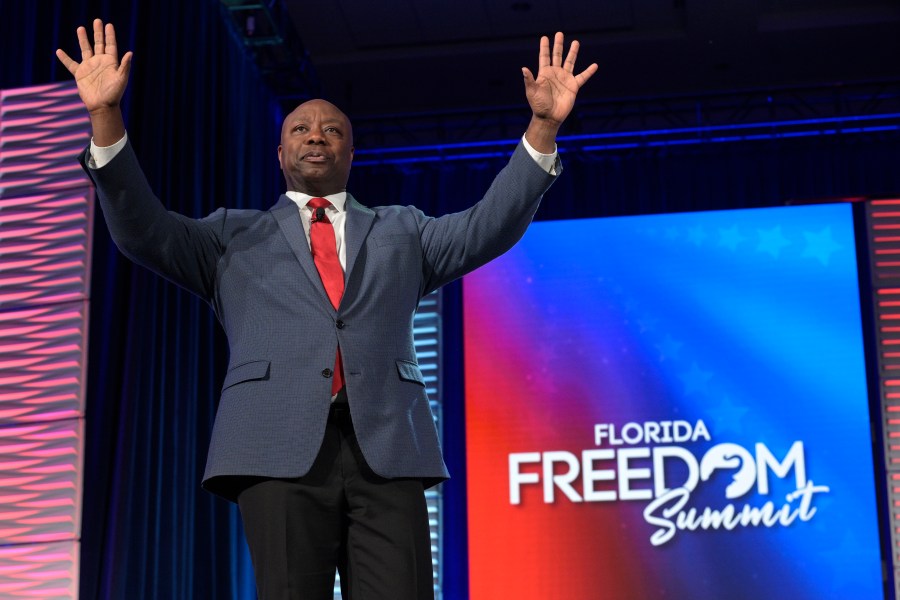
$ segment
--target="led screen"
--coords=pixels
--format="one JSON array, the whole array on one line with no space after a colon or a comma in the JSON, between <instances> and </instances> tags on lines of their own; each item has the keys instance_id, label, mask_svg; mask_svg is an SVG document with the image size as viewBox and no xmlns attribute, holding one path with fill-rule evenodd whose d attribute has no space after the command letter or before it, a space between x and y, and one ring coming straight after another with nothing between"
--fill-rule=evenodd
<instances>
[{"instance_id":1,"label":"led screen","mask_svg":"<svg viewBox=\"0 0 900 600\"><path fill-rule=\"evenodd\" d=\"M470 592L472 600L521 599L874 599L883 597L872 451L851 206L841 204L535 223L514 250L464 279L464 303Z\"/></svg>"}]
</instances>

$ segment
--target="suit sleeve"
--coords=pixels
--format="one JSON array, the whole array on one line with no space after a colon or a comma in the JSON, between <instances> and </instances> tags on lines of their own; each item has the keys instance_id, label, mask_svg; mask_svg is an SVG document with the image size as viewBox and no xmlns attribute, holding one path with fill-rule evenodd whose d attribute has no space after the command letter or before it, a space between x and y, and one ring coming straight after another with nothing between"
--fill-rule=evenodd
<instances>
[{"instance_id":1,"label":"suit sleeve","mask_svg":"<svg viewBox=\"0 0 900 600\"><path fill-rule=\"evenodd\" d=\"M476 204L467 210L437 218L421 217L419 223L424 259L424 295L464 275L506 252L520 240L532 220L543 195L556 178L545 171L534 161L520 142L509 162L495 178L484 197ZM557 160L556 173L561 173L561 166Z\"/></svg>"},{"instance_id":2,"label":"suit sleeve","mask_svg":"<svg viewBox=\"0 0 900 600\"><path fill-rule=\"evenodd\" d=\"M80 162L97 189L99 201L113 241L125 256L207 300L211 299L217 262L222 252L222 234L226 213L223 208L202 220L191 219L177 213L167 211L151 189L139 165L131 144L127 143L109 164L97 169L89 168L86 163L88 150L82 153Z\"/></svg>"}]
</instances>

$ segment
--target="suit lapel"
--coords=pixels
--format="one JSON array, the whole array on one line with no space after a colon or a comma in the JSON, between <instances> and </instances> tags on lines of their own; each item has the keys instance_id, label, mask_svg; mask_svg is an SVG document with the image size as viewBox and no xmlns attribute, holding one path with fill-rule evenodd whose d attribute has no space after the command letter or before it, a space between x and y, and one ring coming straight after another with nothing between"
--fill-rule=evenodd
<instances>
[{"instance_id":1,"label":"suit lapel","mask_svg":"<svg viewBox=\"0 0 900 600\"><path fill-rule=\"evenodd\" d=\"M375 213L370 209L360 204L348 192L346 204L347 211L345 228L346 259L345 282L349 281L349 275L352 271L357 258L374 221Z\"/></svg>"},{"instance_id":2,"label":"suit lapel","mask_svg":"<svg viewBox=\"0 0 900 600\"><path fill-rule=\"evenodd\" d=\"M275 218L281 230L293 252L307 276L317 290L322 299L329 309L333 309L313 260L300 217L297 205L285 195L282 195L274 207L269 210Z\"/></svg>"}]
</instances>

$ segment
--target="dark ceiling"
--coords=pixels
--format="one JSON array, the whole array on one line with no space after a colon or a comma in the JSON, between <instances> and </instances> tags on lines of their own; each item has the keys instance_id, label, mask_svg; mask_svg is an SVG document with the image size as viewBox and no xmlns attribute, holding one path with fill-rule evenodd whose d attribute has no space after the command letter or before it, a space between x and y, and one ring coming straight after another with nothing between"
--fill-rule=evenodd
<instances>
[{"instance_id":1,"label":"dark ceiling","mask_svg":"<svg viewBox=\"0 0 900 600\"><path fill-rule=\"evenodd\" d=\"M582 94L581 102L614 98L725 92L788 86L830 84L900 78L900 0L393 0L387 3L368 0L284 0L293 25L307 53L323 94L354 116L512 106L524 104L520 66L536 67L538 37L560 30L581 41L580 67L596 61L601 69Z\"/></svg>"}]
</instances>

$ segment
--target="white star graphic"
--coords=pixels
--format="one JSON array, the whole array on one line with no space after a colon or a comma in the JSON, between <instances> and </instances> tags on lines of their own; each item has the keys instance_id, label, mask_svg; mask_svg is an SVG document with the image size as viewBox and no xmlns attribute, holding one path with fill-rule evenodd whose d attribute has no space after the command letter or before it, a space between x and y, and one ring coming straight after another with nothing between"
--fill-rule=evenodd
<instances>
[{"instance_id":1,"label":"white star graphic","mask_svg":"<svg viewBox=\"0 0 900 600\"><path fill-rule=\"evenodd\" d=\"M685 384L685 394L688 395L697 392L706 392L709 380L713 377L713 373L701 370L696 363L692 363L691 370L679 376Z\"/></svg>"},{"instance_id":2,"label":"white star graphic","mask_svg":"<svg viewBox=\"0 0 900 600\"><path fill-rule=\"evenodd\" d=\"M704 231L702 226L698 225L688 229L688 239L693 243L698 246L702 245L703 241L708 237L708 234Z\"/></svg>"},{"instance_id":3,"label":"white star graphic","mask_svg":"<svg viewBox=\"0 0 900 600\"><path fill-rule=\"evenodd\" d=\"M662 342L656 346L660 353L660 361L663 361L667 359L676 359L683 344L684 343L678 341L671 337L671 335L667 334Z\"/></svg>"},{"instance_id":4,"label":"white star graphic","mask_svg":"<svg viewBox=\"0 0 900 600\"><path fill-rule=\"evenodd\" d=\"M730 431L738 434L743 432L743 418L749 409L744 406L739 406L733 403L730 397L726 396L719 405L710 410L710 414L713 418L715 422L715 432L719 434L725 431Z\"/></svg>"},{"instance_id":5,"label":"white star graphic","mask_svg":"<svg viewBox=\"0 0 900 600\"><path fill-rule=\"evenodd\" d=\"M769 253L774 258L778 258L782 249L792 243L783 236L780 225L768 230L757 230L760 240L756 251Z\"/></svg>"},{"instance_id":6,"label":"white star graphic","mask_svg":"<svg viewBox=\"0 0 900 600\"><path fill-rule=\"evenodd\" d=\"M806 243L806 247L803 252L802 256L817 258L826 267L829 263L831 255L841 249L841 245L834 241L830 227L827 227L818 233L806 232L803 233Z\"/></svg>"},{"instance_id":7,"label":"white star graphic","mask_svg":"<svg viewBox=\"0 0 900 600\"><path fill-rule=\"evenodd\" d=\"M740 233L736 224L728 229L719 229L719 246L723 246L728 248L733 251L735 251L740 243L748 239Z\"/></svg>"}]
</instances>

